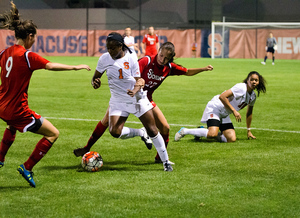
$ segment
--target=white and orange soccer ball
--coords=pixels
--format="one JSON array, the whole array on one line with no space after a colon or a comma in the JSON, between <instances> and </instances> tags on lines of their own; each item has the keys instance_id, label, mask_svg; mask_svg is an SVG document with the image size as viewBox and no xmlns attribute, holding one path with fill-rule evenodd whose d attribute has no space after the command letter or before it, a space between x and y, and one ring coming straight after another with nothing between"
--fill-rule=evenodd
<instances>
[{"instance_id":1,"label":"white and orange soccer ball","mask_svg":"<svg viewBox=\"0 0 300 218\"><path fill-rule=\"evenodd\" d=\"M103 160L100 154L96 152L92 151L90 151L83 155L81 163L82 167L87 171L91 172L95 172L99 170L103 165Z\"/></svg>"}]
</instances>

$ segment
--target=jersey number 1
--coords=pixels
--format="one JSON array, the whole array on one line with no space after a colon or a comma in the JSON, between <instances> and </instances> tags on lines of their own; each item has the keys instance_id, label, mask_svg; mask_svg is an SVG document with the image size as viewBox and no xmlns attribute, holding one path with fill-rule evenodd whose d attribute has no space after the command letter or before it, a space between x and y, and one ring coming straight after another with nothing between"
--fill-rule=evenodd
<instances>
[{"instance_id":1,"label":"jersey number 1","mask_svg":"<svg viewBox=\"0 0 300 218\"><path fill-rule=\"evenodd\" d=\"M119 79L123 79L122 68L121 68L117 71L119 71Z\"/></svg>"},{"instance_id":2,"label":"jersey number 1","mask_svg":"<svg viewBox=\"0 0 300 218\"><path fill-rule=\"evenodd\" d=\"M13 60L11 56L7 59L6 66L6 70L7 72L6 77L8 77L12 69L13 64Z\"/></svg>"}]
</instances>

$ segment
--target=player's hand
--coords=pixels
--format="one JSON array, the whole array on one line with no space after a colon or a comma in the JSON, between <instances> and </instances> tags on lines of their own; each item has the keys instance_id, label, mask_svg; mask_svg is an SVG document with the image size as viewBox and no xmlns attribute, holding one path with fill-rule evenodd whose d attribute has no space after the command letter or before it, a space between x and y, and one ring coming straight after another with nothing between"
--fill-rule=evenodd
<instances>
[{"instance_id":1,"label":"player's hand","mask_svg":"<svg viewBox=\"0 0 300 218\"><path fill-rule=\"evenodd\" d=\"M268 47L266 45L265 49L267 52Z\"/></svg>"},{"instance_id":2,"label":"player's hand","mask_svg":"<svg viewBox=\"0 0 300 218\"><path fill-rule=\"evenodd\" d=\"M136 93L136 91L128 89L127 90L127 94L131 96L132 97L134 97Z\"/></svg>"},{"instance_id":3,"label":"player's hand","mask_svg":"<svg viewBox=\"0 0 300 218\"><path fill-rule=\"evenodd\" d=\"M249 130L247 134L248 139L256 139L256 137L252 134L250 130Z\"/></svg>"},{"instance_id":4,"label":"player's hand","mask_svg":"<svg viewBox=\"0 0 300 218\"><path fill-rule=\"evenodd\" d=\"M85 69L89 71L92 69L87 65L77 65L76 67L75 65L75 70L78 70Z\"/></svg>"},{"instance_id":5,"label":"player's hand","mask_svg":"<svg viewBox=\"0 0 300 218\"><path fill-rule=\"evenodd\" d=\"M207 72L208 71L212 71L213 70L213 66L209 65L206 67Z\"/></svg>"},{"instance_id":6,"label":"player's hand","mask_svg":"<svg viewBox=\"0 0 300 218\"><path fill-rule=\"evenodd\" d=\"M95 78L93 82L92 80L92 85L94 89L98 89L101 85L101 81L100 78Z\"/></svg>"},{"instance_id":7,"label":"player's hand","mask_svg":"<svg viewBox=\"0 0 300 218\"><path fill-rule=\"evenodd\" d=\"M241 117L240 113L235 110L234 109L233 113L235 117L237 122L241 122Z\"/></svg>"}]
</instances>

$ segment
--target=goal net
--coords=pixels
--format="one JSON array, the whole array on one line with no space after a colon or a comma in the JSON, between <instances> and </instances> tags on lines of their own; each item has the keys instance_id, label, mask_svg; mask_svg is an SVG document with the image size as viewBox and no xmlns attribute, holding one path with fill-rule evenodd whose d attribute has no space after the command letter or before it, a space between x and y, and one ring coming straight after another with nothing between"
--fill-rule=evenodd
<instances>
[{"instance_id":1,"label":"goal net","mask_svg":"<svg viewBox=\"0 0 300 218\"><path fill-rule=\"evenodd\" d=\"M211 33L208 40L209 53L212 59L217 58L263 58L265 54L266 40L271 32L277 41L277 46L276 57L282 59L300 59L300 23L295 23L273 22L269 23L259 22L212 22L211 27Z\"/></svg>"}]
</instances>

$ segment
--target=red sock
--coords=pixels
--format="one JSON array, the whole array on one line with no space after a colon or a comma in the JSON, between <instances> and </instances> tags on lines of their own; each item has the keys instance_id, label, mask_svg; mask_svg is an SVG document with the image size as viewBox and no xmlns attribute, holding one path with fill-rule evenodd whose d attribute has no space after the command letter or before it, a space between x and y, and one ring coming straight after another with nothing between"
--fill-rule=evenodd
<instances>
[{"instance_id":1,"label":"red sock","mask_svg":"<svg viewBox=\"0 0 300 218\"><path fill-rule=\"evenodd\" d=\"M84 147L87 148L90 150L91 148L95 143L103 134L106 130L108 126L103 125L101 121L97 124L97 125L94 131L89 139L89 140L86 146Z\"/></svg>"},{"instance_id":2,"label":"red sock","mask_svg":"<svg viewBox=\"0 0 300 218\"><path fill-rule=\"evenodd\" d=\"M4 132L0 147L0 161L3 162L4 162L5 158L5 156L10 147L14 141L15 140L16 132L17 131L11 131L11 130L6 128Z\"/></svg>"},{"instance_id":3,"label":"red sock","mask_svg":"<svg viewBox=\"0 0 300 218\"><path fill-rule=\"evenodd\" d=\"M28 159L24 164L26 170L32 171L32 169L45 155L48 152L52 145L52 143L45 138L43 137L37 144L34 150Z\"/></svg>"},{"instance_id":4,"label":"red sock","mask_svg":"<svg viewBox=\"0 0 300 218\"><path fill-rule=\"evenodd\" d=\"M165 143L165 147L167 148L169 140L169 133L165 135L162 135L163 138ZM158 152L155 158L155 159L159 160L160 158Z\"/></svg>"}]
</instances>

